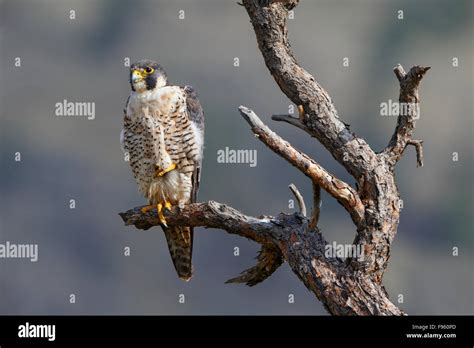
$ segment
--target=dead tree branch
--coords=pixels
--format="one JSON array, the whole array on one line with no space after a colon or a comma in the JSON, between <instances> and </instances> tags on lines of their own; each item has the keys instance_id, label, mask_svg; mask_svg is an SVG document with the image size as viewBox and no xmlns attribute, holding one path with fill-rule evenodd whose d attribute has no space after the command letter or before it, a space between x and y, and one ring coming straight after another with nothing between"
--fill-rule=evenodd
<instances>
[{"instance_id":1,"label":"dead tree branch","mask_svg":"<svg viewBox=\"0 0 474 348\"><path fill-rule=\"evenodd\" d=\"M390 302L385 292L368 277L358 277L348 271L343 262L336 258L329 258L325 256L325 248L327 244L320 232L308 233L308 219L297 213L290 215L282 213L275 217L265 216L258 218L245 215L238 211L221 203L211 201L207 203L197 203L185 206L182 210L177 207L164 213L169 226L179 225L198 226L221 229L233 234L248 238L263 245L262 250L259 255L257 265L243 272L241 276L231 279L227 283L246 283L251 286L259 283L269 276L286 260L300 279L310 291L314 292L329 312L338 315L399 315L404 314ZM139 229L146 229L159 224L159 219L155 209L144 215L138 207L120 214L126 225L133 225ZM345 288L352 288L352 292L346 292Z\"/></svg>"},{"instance_id":2,"label":"dead tree branch","mask_svg":"<svg viewBox=\"0 0 474 348\"><path fill-rule=\"evenodd\" d=\"M384 155L392 169L400 159L407 145L414 145L417 152L417 163L419 167L423 165L422 145L422 141L411 139L415 128L416 122L420 117L419 98L419 83L430 67L413 66L407 74L400 64L399 64L394 67L394 72L400 84L399 107L400 110L395 131L388 145L384 151Z\"/></svg>"},{"instance_id":3,"label":"dead tree branch","mask_svg":"<svg viewBox=\"0 0 474 348\"><path fill-rule=\"evenodd\" d=\"M300 213L257 217L248 216L232 208L218 202L195 203L180 209L176 207L165 213L168 225L197 226L220 229L253 240L262 246L256 265L227 282L242 283L252 286L266 279L285 261L309 290L313 292L332 315L404 315L403 311L391 302L382 283L383 274L388 264L391 245L398 228L400 212L400 199L393 172L395 164L402 156L407 145L414 145L417 151L417 162L420 167L423 163L422 141L412 139L416 121L419 117L419 83L429 68L415 66L407 74L399 64L394 70L400 84L400 103L416 104L409 112L399 114L396 129L387 147L381 153L375 153L365 140L351 132L348 127L340 118L328 94L312 75L298 65L289 45L287 23L288 11L298 5L298 0L243 0L242 3L251 19L258 45L268 69L283 93L299 107L299 119L288 115L274 115L271 119L288 123L301 129L319 141L330 153L356 180L356 189L331 174L312 158L298 150L275 133L249 108L242 106L238 109L259 140L310 179L313 185L313 209L310 217L306 217L306 207L301 195L296 188L292 188L300 208ZM354 222L356 234L353 246L362 250L362 255L349 257L343 260L328 253L329 247L318 227L322 188L345 208ZM133 225L140 230L161 224L155 210L144 215L138 207L120 214L126 225Z\"/></svg>"},{"instance_id":4,"label":"dead tree branch","mask_svg":"<svg viewBox=\"0 0 474 348\"><path fill-rule=\"evenodd\" d=\"M301 121L301 120L290 115L273 115L272 118L272 120L276 121L285 122L290 124L303 130L307 132L309 132L309 130Z\"/></svg>"},{"instance_id":5,"label":"dead tree branch","mask_svg":"<svg viewBox=\"0 0 474 348\"><path fill-rule=\"evenodd\" d=\"M244 119L248 122L257 138L273 151L285 159L291 164L296 167L316 184L320 186L338 201L349 213L356 224L359 224L364 215L364 207L356 191L349 185L336 177L327 171L307 155L297 150L290 144L268 128L253 111L244 106L240 106L239 110Z\"/></svg>"},{"instance_id":6,"label":"dead tree branch","mask_svg":"<svg viewBox=\"0 0 474 348\"><path fill-rule=\"evenodd\" d=\"M423 165L423 141L421 140L416 140L411 139L407 140L407 145L411 145L415 147L416 151L417 159L417 165L418 167L422 167Z\"/></svg>"},{"instance_id":7,"label":"dead tree branch","mask_svg":"<svg viewBox=\"0 0 474 348\"><path fill-rule=\"evenodd\" d=\"M302 106L306 115L304 122L305 130L323 144L338 162L343 165L356 179L363 175L369 163L376 155L365 141L351 132L347 126L340 118L329 95L313 76L300 66L298 64L291 50L287 35L288 31L287 27L288 11L284 4L270 2L269 6L261 6L255 1L250 0L243 2L252 22L257 39L258 45L265 61L267 67L282 91L295 105ZM292 120L281 118L284 122L293 122ZM364 153L364 157L359 156L360 151Z\"/></svg>"},{"instance_id":8,"label":"dead tree branch","mask_svg":"<svg viewBox=\"0 0 474 348\"><path fill-rule=\"evenodd\" d=\"M306 207L303 196L301 194L297 188L294 184L290 184L289 187L292 192L294 195L297 201L298 205L300 209L300 214L306 217L306 212L307 214Z\"/></svg>"}]
</instances>

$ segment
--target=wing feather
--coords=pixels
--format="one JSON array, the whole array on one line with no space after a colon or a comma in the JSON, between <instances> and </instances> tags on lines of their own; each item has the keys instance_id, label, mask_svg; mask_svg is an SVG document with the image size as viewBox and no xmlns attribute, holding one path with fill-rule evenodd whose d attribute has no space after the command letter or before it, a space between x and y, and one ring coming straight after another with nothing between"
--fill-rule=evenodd
<instances>
[{"instance_id":1,"label":"wing feather","mask_svg":"<svg viewBox=\"0 0 474 348\"><path fill-rule=\"evenodd\" d=\"M192 183L191 202L196 202L198 193L201 174L202 168L203 146L204 142L204 115L202 107L197 95L193 87L187 85L183 88L186 98L187 111L189 116L190 121L192 122L197 139L196 140L199 147L199 154L197 159L195 162L195 166L194 171L192 175Z\"/></svg>"}]
</instances>

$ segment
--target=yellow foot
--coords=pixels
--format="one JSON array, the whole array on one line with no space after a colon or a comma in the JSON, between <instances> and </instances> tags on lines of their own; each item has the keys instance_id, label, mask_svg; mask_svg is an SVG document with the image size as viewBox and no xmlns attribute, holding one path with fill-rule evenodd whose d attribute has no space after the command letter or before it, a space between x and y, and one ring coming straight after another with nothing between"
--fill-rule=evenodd
<instances>
[{"instance_id":1,"label":"yellow foot","mask_svg":"<svg viewBox=\"0 0 474 348\"><path fill-rule=\"evenodd\" d=\"M141 208L141 212L145 214L146 213L155 207L153 205L149 205Z\"/></svg>"},{"instance_id":2,"label":"yellow foot","mask_svg":"<svg viewBox=\"0 0 474 348\"><path fill-rule=\"evenodd\" d=\"M304 109L302 105L299 105L298 108L299 115L299 119L302 123L304 120L304 118L305 114Z\"/></svg>"},{"instance_id":3,"label":"yellow foot","mask_svg":"<svg viewBox=\"0 0 474 348\"><path fill-rule=\"evenodd\" d=\"M160 171L157 170L155 173L155 176L160 176L160 177L173 170L176 168L176 164L172 163L169 167Z\"/></svg>"},{"instance_id":4,"label":"yellow foot","mask_svg":"<svg viewBox=\"0 0 474 348\"><path fill-rule=\"evenodd\" d=\"M168 227L166 221L165 217L164 216L162 211L163 209L163 204L159 203L158 205L157 203L157 209L158 215L160 222L164 227Z\"/></svg>"},{"instance_id":5,"label":"yellow foot","mask_svg":"<svg viewBox=\"0 0 474 348\"><path fill-rule=\"evenodd\" d=\"M167 210L171 210L172 206L171 202L167 201L166 201L164 206Z\"/></svg>"}]
</instances>

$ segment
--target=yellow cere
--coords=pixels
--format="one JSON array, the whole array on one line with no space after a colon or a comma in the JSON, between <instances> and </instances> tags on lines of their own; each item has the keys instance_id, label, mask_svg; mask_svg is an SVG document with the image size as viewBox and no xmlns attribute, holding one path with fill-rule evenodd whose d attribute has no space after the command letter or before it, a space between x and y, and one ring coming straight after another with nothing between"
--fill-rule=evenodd
<instances>
[{"instance_id":1,"label":"yellow cere","mask_svg":"<svg viewBox=\"0 0 474 348\"><path fill-rule=\"evenodd\" d=\"M132 71L132 75L135 76L139 75L137 76L142 77L143 77L143 75L142 71L135 69Z\"/></svg>"}]
</instances>

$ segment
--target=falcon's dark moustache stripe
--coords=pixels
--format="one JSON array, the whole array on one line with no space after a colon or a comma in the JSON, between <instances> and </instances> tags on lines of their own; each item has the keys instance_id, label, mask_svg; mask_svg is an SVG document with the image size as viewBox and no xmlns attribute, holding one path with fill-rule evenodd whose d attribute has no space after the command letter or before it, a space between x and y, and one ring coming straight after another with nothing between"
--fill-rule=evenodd
<instances>
[{"instance_id":1,"label":"falcon's dark moustache stripe","mask_svg":"<svg viewBox=\"0 0 474 348\"><path fill-rule=\"evenodd\" d=\"M147 76L145 79L146 89L149 90L153 90L156 86L157 82L157 78L156 74L154 74Z\"/></svg>"}]
</instances>

